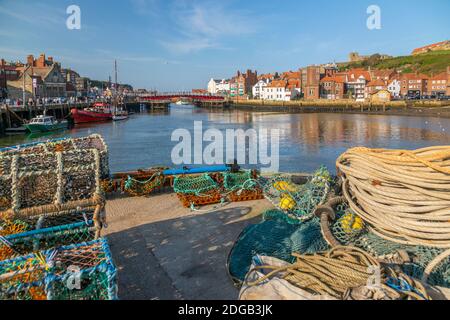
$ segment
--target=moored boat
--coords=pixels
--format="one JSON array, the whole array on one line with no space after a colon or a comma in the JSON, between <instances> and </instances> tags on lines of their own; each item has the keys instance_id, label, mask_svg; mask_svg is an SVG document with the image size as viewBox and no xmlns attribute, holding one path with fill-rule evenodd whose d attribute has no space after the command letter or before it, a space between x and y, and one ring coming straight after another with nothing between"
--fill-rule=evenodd
<instances>
[{"instance_id":1,"label":"moored boat","mask_svg":"<svg viewBox=\"0 0 450 320\"><path fill-rule=\"evenodd\" d=\"M75 124L83 123L96 122L109 121L113 119L113 114L109 105L100 101L99 103L95 103L92 107L86 108L82 110L79 110L75 108L72 109L71 112Z\"/></svg>"},{"instance_id":2,"label":"moored boat","mask_svg":"<svg viewBox=\"0 0 450 320\"><path fill-rule=\"evenodd\" d=\"M51 116L40 115L33 119L28 123L23 125L29 132L34 133L48 132L66 129L68 128L68 121L64 120L58 121L55 117Z\"/></svg>"},{"instance_id":3,"label":"moored boat","mask_svg":"<svg viewBox=\"0 0 450 320\"><path fill-rule=\"evenodd\" d=\"M128 112L124 110L118 110L120 111L116 111L113 115L113 121L119 121L128 119Z\"/></svg>"}]
</instances>

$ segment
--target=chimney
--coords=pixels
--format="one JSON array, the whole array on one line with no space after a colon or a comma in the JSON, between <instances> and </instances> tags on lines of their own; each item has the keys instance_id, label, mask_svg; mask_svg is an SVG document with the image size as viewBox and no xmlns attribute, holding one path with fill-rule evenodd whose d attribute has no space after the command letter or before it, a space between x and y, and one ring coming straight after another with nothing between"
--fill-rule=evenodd
<instances>
[{"instance_id":1,"label":"chimney","mask_svg":"<svg viewBox=\"0 0 450 320\"><path fill-rule=\"evenodd\" d=\"M41 54L38 59L36 65L36 67L45 67L45 54Z\"/></svg>"},{"instance_id":2,"label":"chimney","mask_svg":"<svg viewBox=\"0 0 450 320\"><path fill-rule=\"evenodd\" d=\"M28 55L27 58L27 65L29 66L33 66L34 62L34 56L32 55Z\"/></svg>"}]
</instances>

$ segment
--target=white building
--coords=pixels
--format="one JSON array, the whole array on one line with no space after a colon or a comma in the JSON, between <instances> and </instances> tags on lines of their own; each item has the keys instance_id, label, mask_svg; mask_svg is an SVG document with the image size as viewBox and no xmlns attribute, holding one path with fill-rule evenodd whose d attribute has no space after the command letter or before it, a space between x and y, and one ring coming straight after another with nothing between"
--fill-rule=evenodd
<instances>
[{"instance_id":1,"label":"white building","mask_svg":"<svg viewBox=\"0 0 450 320\"><path fill-rule=\"evenodd\" d=\"M211 79L208 83L208 92L211 94L220 94L229 93L230 91L230 83L229 81L224 79L222 80Z\"/></svg>"},{"instance_id":2,"label":"white building","mask_svg":"<svg viewBox=\"0 0 450 320\"><path fill-rule=\"evenodd\" d=\"M401 93L401 83L399 80L395 79L392 79L388 84L387 90L390 92L392 97L396 98L400 97Z\"/></svg>"},{"instance_id":3,"label":"white building","mask_svg":"<svg viewBox=\"0 0 450 320\"><path fill-rule=\"evenodd\" d=\"M353 96L356 100L357 101L365 101L366 93L366 85L370 80L371 82L371 77L369 72L361 70L353 70L349 72L348 78L347 87L349 91L353 92Z\"/></svg>"},{"instance_id":4,"label":"white building","mask_svg":"<svg viewBox=\"0 0 450 320\"><path fill-rule=\"evenodd\" d=\"M252 88L252 94L254 99L262 99L263 97L262 98L263 89L268 86L269 81L268 79L266 80L259 80Z\"/></svg>"},{"instance_id":5,"label":"white building","mask_svg":"<svg viewBox=\"0 0 450 320\"><path fill-rule=\"evenodd\" d=\"M289 101L294 99L299 96L300 96L301 90L297 85L288 84L286 80L275 80L262 88L262 96L261 94L263 100L282 101Z\"/></svg>"}]
</instances>

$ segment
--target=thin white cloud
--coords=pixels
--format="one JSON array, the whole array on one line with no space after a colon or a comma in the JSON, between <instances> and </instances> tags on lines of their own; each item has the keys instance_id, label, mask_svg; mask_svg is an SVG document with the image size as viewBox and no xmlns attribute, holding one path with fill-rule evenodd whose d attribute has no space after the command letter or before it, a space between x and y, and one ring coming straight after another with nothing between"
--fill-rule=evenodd
<instances>
[{"instance_id":1,"label":"thin white cloud","mask_svg":"<svg viewBox=\"0 0 450 320\"><path fill-rule=\"evenodd\" d=\"M5 15L17 20L33 25L37 25L42 26L42 25L51 26L59 25L64 28L65 24L65 20L64 11L56 9L47 5L39 4L33 8L33 14L29 15L20 12L26 12L25 8L21 8L15 7L15 10L12 10L4 6L0 6L0 14Z\"/></svg>"},{"instance_id":2,"label":"thin white cloud","mask_svg":"<svg viewBox=\"0 0 450 320\"><path fill-rule=\"evenodd\" d=\"M235 10L225 6L221 3L213 2L203 2L199 3L194 1L188 2L181 1L172 8L173 24L176 26L177 36L159 41L163 46L172 53L179 54L186 54L212 48L217 49L227 49L223 45L223 41L234 37L240 37L257 32L257 25L251 17L243 12Z\"/></svg>"}]
</instances>

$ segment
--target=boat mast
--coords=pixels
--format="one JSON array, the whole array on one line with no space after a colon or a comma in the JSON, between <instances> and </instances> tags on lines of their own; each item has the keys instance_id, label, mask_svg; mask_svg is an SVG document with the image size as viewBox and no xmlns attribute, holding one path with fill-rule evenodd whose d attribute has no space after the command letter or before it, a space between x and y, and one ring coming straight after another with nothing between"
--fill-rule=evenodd
<instances>
[{"instance_id":1,"label":"boat mast","mask_svg":"<svg viewBox=\"0 0 450 320\"><path fill-rule=\"evenodd\" d=\"M117 96L118 89L117 78L117 61L116 59L114 63L115 73L115 77L114 94L114 113L118 112L117 111L117 103L118 105Z\"/></svg>"}]
</instances>

